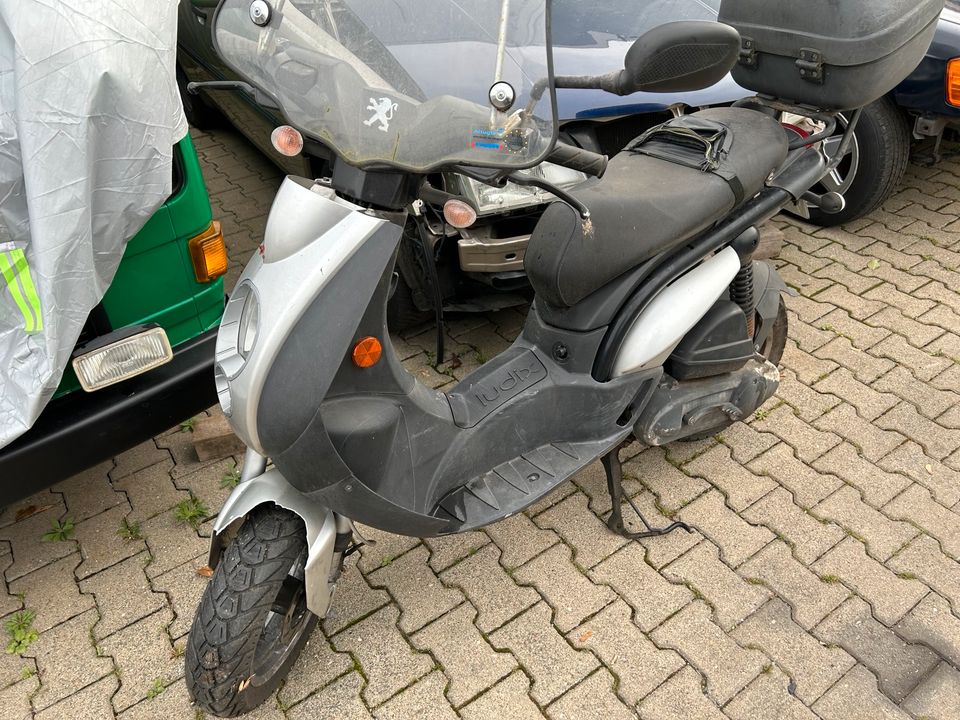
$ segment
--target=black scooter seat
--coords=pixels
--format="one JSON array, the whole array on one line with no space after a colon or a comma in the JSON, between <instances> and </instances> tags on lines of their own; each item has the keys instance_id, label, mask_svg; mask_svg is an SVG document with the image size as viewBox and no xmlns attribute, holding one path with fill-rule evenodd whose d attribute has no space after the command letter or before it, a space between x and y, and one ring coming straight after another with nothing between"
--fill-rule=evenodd
<instances>
[{"instance_id":1,"label":"black scooter seat","mask_svg":"<svg viewBox=\"0 0 960 720\"><path fill-rule=\"evenodd\" d=\"M578 187L571 193L591 210L591 218L586 229L577 212L565 203L555 202L546 209L531 238L525 260L525 269L539 300L557 308L570 308L595 291L659 253L678 247L722 218L761 190L768 176L785 161L788 150L787 134L776 120L758 111L741 108L715 108L692 114L694 122L701 119L722 125L727 133L717 167L706 170L628 149L613 157L603 178Z\"/></svg>"}]
</instances>

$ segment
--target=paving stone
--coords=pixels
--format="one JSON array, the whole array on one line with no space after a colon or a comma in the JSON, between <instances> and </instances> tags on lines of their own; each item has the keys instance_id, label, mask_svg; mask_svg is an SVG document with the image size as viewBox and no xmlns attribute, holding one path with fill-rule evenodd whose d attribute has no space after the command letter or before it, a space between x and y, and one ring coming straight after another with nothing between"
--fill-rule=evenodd
<instances>
[{"instance_id":1,"label":"paving stone","mask_svg":"<svg viewBox=\"0 0 960 720\"><path fill-rule=\"evenodd\" d=\"M902 473L928 489L936 500L945 506L952 507L960 501L960 473L927 456L919 445L913 442L906 442L881 459L878 464L888 471Z\"/></svg>"},{"instance_id":2,"label":"paving stone","mask_svg":"<svg viewBox=\"0 0 960 720\"><path fill-rule=\"evenodd\" d=\"M82 718L86 720L106 720L114 717L110 701L111 696L118 686L118 679L112 675L103 678L42 711L35 716L36 720L59 720L63 718ZM30 717L29 713L18 717ZM10 714L11 719L18 716Z\"/></svg>"},{"instance_id":3,"label":"paving stone","mask_svg":"<svg viewBox=\"0 0 960 720\"><path fill-rule=\"evenodd\" d=\"M420 546L366 576L372 587L385 587L403 610L398 625L403 632L412 632L420 628L462 602L464 598L460 592L454 589L445 588L427 564L429 552L425 546Z\"/></svg>"},{"instance_id":4,"label":"paving stone","mask_svg":"<svg viewBox=\"0 0 960 720\"><path fill-rule=\"evenodd\" d=\"M960 514L946 508L935 501L927 489L919 485L912 485L884 508L884 512L890 517L908 520L939 541L942 550L956 559L960 558Z\"/></svg>"},{"instance_id":5,"label":"paving stone","mask_svg":"<svg viewBox=\"0 0 960 720\"><path fill-rule=\"evenodd\" d=\"M174 511L170 510L141 522L141 532L153 559L146 569L147 576L152 579L209 551L209 539L201 537L190 526L176 520Z\"/></svg>"},{"instance_id":6,"label":"paving stone","mask_svg":"<svg viewBox=\"0 0 960 720\"><path fill-rule=\"evenodd\" d=\"M862 494L864 501L875 508L880 508L896 496L911 484L910 479L903 475L885 472L861 456L855 447L847 443L843 443L813 463L815 468L824 473L833 473Z\"/></svg>"},{"instance_id":7,"label":"paving stone","mask_svg":"<svg viewBox=\"0 0 960 720\"><path fill-rule=\"evenodd\" d=\"M780 443L750 463L748 467L753 473L771 476L780 485L791 493L794 502L807 509L811 508L835 491L844 483L835 476L818 472L797 458L792 447L784 443Z\"/></svg>"},{"instance_id":8,"label":"paving stone","mask_svg":"<svg viewBox=\"0 0 960 720\"><path fill-rule=\"evenodd\" d=\"M352 660L348 654L334 651L330 643L319 630L315 630L305 646L300 657L291 670L277 696L278 700L287 708L300 702L319 687L324 687L353 669Z\"/></svg>"},{"instance_id":9,"label":"paving stone","mask_svg":"<svg viewBox=\"0 0 960 720\"><path fill-rule=\"evenodd\" d=\"M849 341L852 346L861 350L866 350L890 335L890 331L884 328L872 326L860 320L855 319L842 309L835 309L818 321L818 327L828 331L835 337L842 337Z\"/></svg>"},{"instance_id":10,"label":"paving stone","mask_svg":"<svg viewBox=\"0 0 960 720\"><path fill-rule=\"evenodd\" d=\"M75 573L78 579L82 579L135 555L146 549L145 543L141 540L128 541L120 537L117 532L129 509L120 504L106 511L77 524L75 528L75 536L81 552L82 562L77 566Z\"/></svg>"},{"instance_id":11,"label":"paving stone","mask_svg":"<svg viewBox=\"0 0 960 720\"><path fill-rule=\"evenodd\" d=\"M846 268L843 264L834 262L828 265L816 273L817 277L826 278L841 284L854 293L860 295L882 283L882 280L865 273L856 273Z\"/></svg>"},{"instance_id":12,"label":"paving stone","mask_svg":"<svg viewBox=\"0 0 960 720\"><path fill-rule=\"evenodd\" d=\"M642 484L655 494L662 507L671 512L678 510L709 489L710 485L699 477L693 477L687 472L681 471L668 461L664 448L650 448L628 462L624 468L625 474L639 479Z\"/></svg>"},{"instance_id":13,"label":"paving stone","mask_svg":"<svg viewBox=\"0 0 960 720\"><path fill-rule=\"evenodd\" d=\"M923 347L942 335L946 330L928 321L918 321L906 316L896 308L891 306L867 319L868 324L886 328L909 340L916 347ZM877 355L893 358L885 352L882 344L875 348ZM930 314L927 313L920 318L925 318Z\"/></svg>"},{"instance_id":14,"label":"paving stone","mask_svg":"<svg viewBox=\"0 0 960 720\"><path fill-rule=\"evenodd\" d=\"M919 578L929 587L950 601L955 613L960 614L960 563L942 553L937 541L922 534L886 564L898 573L909 573Z\"/></svg>"},{"instance_id":15,"label":"paving stone","mask_svg":"<svg viewBox=\"0 0 960 720\"><path fill-rule=\"evenodd\" d=\"M765 528L751 525L727 507L721 494L716 491L711 491L693 502L681 511L680 516L683 521L694 527L719 546L722 559L733 567L737 567L771 541L775 535Z\"/></svg>"},{"instance_id":16,"label":"paving stone","mask_svg":"<svg viewBox=\"0 0 960 720\"><path fill-rule=\"evenodd\" d=\"M39 686L39 681L36 677L20 680L18 682L0 685L0 708L3 708L4 716L10 720L26 720L34 717L31 708L30 698ZM52 716L48 716L43 720L47 720Z\"/></svg>"},{"instance_id":17,"label":"paving stone","mask_svg":"<svg viewBox=\"0 0 960 720\"><path fill-rule=\"evenodd\" d=\"M834 361L823 359L802 350L794 343L788 340L785 349L781 365L795 373L800 382L812 385L839 367Z\"/></svg>"},{"instance_id":18,"label":"paving stone","mask_svg":"<svg viewBox=\"0 0 960 720\"><path fill-rule=\"evenodd\" d=\"M54 485L51 490L62 495L69 516L77 523L119 504L129 508L124 494L115 491L109 482L108 474L113 467L113 461L107 461Z\"/></svg>"},{"instance_id":19,"label":"paving stone","mask_svg":"<svg viewBox=\"0 0 960 720\"><path fill-rule=\"evenodd\" d=\"M371 588L358 568L357 557L355 554L345 562L343 573L337 583L333 604L322 624L324 632L328 635L333 635L358 620L363 618L390 602L390 597L384 590Z\"/></svg>"},{"instance_id":20,"label":"paving stone","mask_svg":"<svg viewBox=\"0 0 960 720\"><path fill-rule=\"evenodd\" d=\"M568 639L576 648L587 648L593 651L600 659L619 679L617 694L628 705L632 707L686 664L675 651L658 649L631 619L632 610L623 600L617 600L592 618L568 634ZM570 695L578 694L575 689Z\"/></svg>"},{"instance_id":21,"label":"paving stone","mask_svg":"<svg viewBox=\"0 0 960 720\"><path fill-rule=\"evenodd\" d=\"M788 311L788 323L791 341L796 342L798 348L807 353L812 353L833 339L836 334L820 329L824 326L822 320L815 326L804 321L795 313ZM808 291L800 287L800 284L794 281L789 277L783 275L783 269L792 268L787 264L780 266L781 276L788 285L799 289L802 294L814 294L824 288L830 281L814 278L817 284ZM797 272L793 273L794 277L802 273Z\"/></svg>"},{"instance_id":22,"label":"paving stone","mask_svg":"<svg viewBox=\"0 0 960 720\"><path fill-rule=\"evenodd\" d=\"M951 308L956 312L960 312L960 294L957 293L945 287L942 283L936 282L932 282L915 291L915 295L933 300L943 304Z\"/></svg>"},{"instance_id":23,"label":"paving stone","mask_svg":"<svg viewBox=\"0 0 960 720\"><path fill-rule=\"evenodd\" d=\"M479 549L490 542L489 537L480 531L476 532L463 533L435 538L425 538L424 542L430 550L429 566L436 572L441 572L457 562L473 554Z\"/></svg>"},{"instance_id":24,"label":"paving stone","mask_svg":"<svg viewBox=\"0 0 960 720\"><path fill-rule=\"evenodd\" d=\"M960 620L951 610L948 602L935 593L929 593L894 627L894 631L908 642L926 645L955 665L960 665Z\"/></svg>"},{"instance_id":25,"label":"paving stone","mask_svg":"<svg viewBox=\"0 0 960 720\"><path fill-rule=\"evenodd\" d=\"M825 394L798 380L793 372L785 369L781 374L781 383L777 391L777 396L787 402L793 410L797 417L806 422L810 422L834 407L840 402L840 398L830 394Z\"/></svg>"},{"instance_id":26,"label":"paving stone","mask_svg":"<svg viewBox=\"0 0 960 720\"><path fill-rule=\"evenodd\" d=\"M901 707L913 716L927 718L931 720L947 720L960 717L960 672L946 663L941 663L935 672L928 678L903 702Z\"/></svg>"},{"instance_id":27,"label":"paving stone","mask_svg":"<svg viewBox=\"0 0 960 720\"><path fill-rule=\"evenodd\" d=\"M791 679L777 668L772 667L759 676L729 703L724 708L725 714L732 720L754 720L758 718L776 718L780 720L817 720L816 716L787 690Z\"/></svg>"},{"instance_id":28,"label":"paving stone","mask_svg":"<svg viewBox=\"0 0 960 720\"><path fill-rule=\"evenodd\" d=\"M811 568L822 578L837 578L870 604L876 617L887 626L892 626L910 610L928 591L919 581L899 577L892 571L868 556L862 543L852 538L847 538L817 561ZM893 563L898 562L899 555L888 564L896 570ZM915 540L907 549L917 544L919 540Z\"/></svg>"},{"instance_id":29,"label":"paving stone","mask_svg":"<svg viewBox=\"0 0 960 720\"><path fill-rule=\"evenodd\" d=\"M183 660L174 654L172 645L165 629L173 617L169 610L161 610L115 633L99 643L105 655L112 657L120 673L120 690L111 698L115 709L121 711L145 698L156 680L160 680L165 685L172 683L183 674Z\"/></svg>"},{"instance_id":30,"label":"paving stone","mask_svg":"<svg viewBox=\"0 0 960 720\"><path fill-rule=\"evenodd\" d=\"M207 565L208 555L205 553L154 578L151 584L158 597L165 599L173 610L175 618L168 629L171 637L175 640L186 634L191 627L195 613L200 603L203 592L208 582L207 578L201 575L198 571Z\"/></svg>"},{"instance_id":31,"label":"paving stone","mask_svg":"<svg viewBox=\"0 0 960 720\"><path fill-rule=\"evenodd\" d=\"M779 438L769 433L759 431L745 423L737 423L723 432L724 444L730 448L732 458L736 463L746 464L768 450L779 442Z\"/></svg>"},{"instance_id":32,"label":"paving stone","mask_svg":"<svg viewBox=\"0 0 960 720\"><path fill-rule=\"evenodd\" d=\"M44 566L9 584L10 592L16 595L22 595L25 606L36 613L34 627L41 633L93 607L95 602L92 596L81 594L75 582L74 569L79 559L75 554Z\"/></svg>"},{"instance_id":33,"label":"paving stone","mask_svg":"<svg viewBox=\"0 0 960 720\"><path fill-rule=\"evenodd\" d=\"M771 596L767 588L747 582L720 561L718 549L711 542L705 541L660 571L671 582L688 584L712 607L714 621L723 629L728 632L765 603Z\"/></svg>"},{"instance_id":34,"label":"paving stone","mask_svg":"<svg viewBox=\"0 0 960 720\"><path fill-rule=\"evenodd\" d=\"M960 433L945 428L919 414L914 406L906 403L901 403L876 420L876 424L880 427L895 430L899 433L906 436L923 447L926 454L934 458L941 460L949 456L960 447Z\"/></svg>"},{"instance_id":35,"label":"paving stone","mask_svg":"<svg viewBox=\"0 0 960 720\"><path fill-rule=\"evenodd\" d=\"M729 506L739 512L768 493L778 485L768 477L753 474L740 463L732 458L730 449L724 445L718 445L699 456L683 467L685 471L695 476L704 478L723 493Z\"/></svg>"},{"instance_id":36,"label":"paving stone","mask_svg":"<svg viewBox=\"0 0 960 720\"><path fill-rule=\"evenodd\" d=\"M528 518L533 518L555 505L568 496L577 491L577 485L571 481L565 482L555 489L527 508L523 512Z\"/></svg>"},{"instance_id":37,"label":"paving stone","mask_svg":"<svg viewBox=\"0 0 960 720\"><path fill-rule=\"evenodd\" d=\"M904 713L877 689L876 679L867 669L860 665L856 665L811 708L822 720L908 720L909 716Z\"/></svg>"},{"instance_id":38,"label":"paving stone","mask_svg":"<svg viewBox=\"0 0 960 720\"><path fill-rule=\"evenodd\" d=\"M778 436L787 444L792 446L797 457L804 462L811 462L841 442L841 438L837 434L821 432L799 418L788 405L784 404L771 411L764 420L756 420L752 424L762 431L768 431Z\"/></svg>"},{"instance_id":39,"label":"paving stone","mask_svg":"<svg viewBox=\"0 0 960 720\"><path fill-rule=\"evenodd\" d=\"M157 697L145 699L130 707L117 715L120 720L170 720L182 718L193 720L197 716L198 709L193 706L185 686L185 682L182 678L167 686ZM245 717L263 719L276 717L281 714L273 707L273 703L269 699L265 704ZM112 710L107 717L114 717Z\"/></svg>"},{"instance_id":40,"label":"paving stone","mask_svg":"<svg viewBox=\"0 0 960 720\"><path fill-rule=\"evenodd\" d=\"M795 559L789 546L779 540L768 545L739 569L740 574L747 578L760 580L790 606L793 619L802 627L809 630L844 601L848 593L840 585L824 583L804 565Z\"/></svg>"},{"instance_id":41,"label":"paving stone","mask_svg":"<svg viewBox=\"0 0 960 720\"><path fill-rule=\"evenodd\" d=\"M156 464L170 459L170 454L165 450L158 448L155 442L151 439L144 442L114 458L114 467L109 473L111 481L118 481Z\"/></svg>"},{"instance_id":42,"label":"paving stone","mask_svg":"<svg viewBox=\"0 0 960 720\"><path fill-rule=\"evenodd\" d=\"M895 362L886 358L880 358L857 348L846 338L838 337L828 343L814 353L818 357L831 360L851 371L855 378L866 385L870 385L879 377L893 368Z\"/></svg>"},{"instance_id":43,"label":"paving stone","mask_svg":"<svg viewBox=\"0 0 960 720\"><path fill-rule=\"evenodd\" d=\"M701 601L694 601L668 620L651 634L653 641L662 648L675 649L692 665L706 677L708 695L719 704L726 703L761 672L766 662L760 653L740 647L711 620L709 607Z\"/></svg>"},{"instance_id":44,"label":"paving stone","mask_svg":"<svg viewBox=\"0 0 960 720\"><path fill-rule=\"evenodd\" d=\"M871 422L897 404L898 400L897 396L889 393L888 386L884 379L897 370L895 368L879 379L868 385L860 381L846 367L840 367L814 384L815 389L822 393L830 393L837 396L856 409L857 415Z\"/></svg>"},{"instance_id":45,"label":"paving stone","mask_svg":"<svg viewBox=\"0 0 960 720\"><path fill-rule=\"evenodd\" d=\"M791 547L794 555L803 563L809 565L846 536L842 529L832 524L823 524L795 503L790 492L785 489L777 489L743 512L743 517L751 523L765 525L772 530Z\"/></svg>"},{"instance_id":46,"label":"paving stone","mask_svg":"<svg viewBox=\"0 0 960 720\"><path fill-rule=\"evenodd\" d=\"M217 460L199 461L193 442L192 432L185 432L178 427L155 439L157 446L168 451L173 458L175 464L170 471L171 476L175 479L217 462Z\"/></svg>"},{"instance_id":47,"label":"paving stone","mask_svg":"<svg viewBox=\"0 0 960 720\"><path fill-rule=\"evenodd\" d=\"M130 522L141 522L169 510L182 501L189 498L189 493L176 488L171 477L171 472L174 468L172 463L167 459L133 474L112 482L114 488L125 493L132 509L129 515Z\"/></svg>"},{"instance_id":48,"label":"paving stone","mask_svg":"<svg viewBox=\"0 0 960 720\"><path fill-rule=\"evenodd\" d=\"M595 613L614 599L614 594L609 588L592 583L572 561L570 549L562 543L551 548L518 569L513 576L518 584L534 586L554 609L554 623L561 632L567 632L581 623L583 619Z\"/></svg>"},{"instance_id":49,"label":"paving stone","mask_svg":"<svg viewBox=\"0 0 960 720\"><path fill-rule=\"evenodd\" d=\"M816 635L824 641L842 647L878 678L880 691L897 703L901 702L939 662L939 658L926 647L907 643L875 619L868 604L859 598L852 597L828 617L816 630Z\"/></svg>"},{"instance_id":50,"label":"paving stone","mask_svg":"<svg viewBox=\"0 0 960 720\"><path fill-rule=\"evenodd\" d=\"M681 717L687 720L726 720L726 717L705 693L702 687L703 681L697 671L686 665L681 671L676 674L643 701L638 708L640 716L643 720L676 720Z\"/></svg>"},{"instance_id":51,"label":"paving stone","mask_svg":"<svg viewBox=\"0 0 960 720\"><path fill-rule=\"evenodd\" d=\"M369 573L383 565L391 562L419 544L420 540L404 535L396 535L361 524L358 528L361 536L369 540L373 540L375 544L360 545L360 553L359 568L364 573Z\"/></svg>"},{"instance_id":52,"label":"paving stone","mask_svg":"<svg viewBox=\"0 0 960 720\"><path fill-rule=\"evenodd\" d=\"M581 567L586 568L592 567L613 553L629 541L611 532L605 524L588 509L588 497L579 492L571 495L536 517L535 524L555 532L573 549L575 562Z\"/></svg>"},{"instance_id":53,"label":"paving stone","mask_svg":"<svg viewBox=\"0 0 960 720\"><path fill-rule=\"evenodd\" d=\"M372 716L361 699L361 690L364 682L359 673L353 672L322 689L287 712L286 717L292 720L316 720L320 718L336 718L336 720L372 720Z\"/></svg>"},{"instance_id":54,"label":"paving stone","mask_svg":"<svg viewBox=\"0 0 960 720\"><path fill-rule=\"evenodd\" d=\"M212 510L221 508L231 493L233 488L223 485L223 478L229 472L240 469L240 464L232 457L227 457L205 465L187 474L179 475L174 480L174 484L178 489L190 491L195 496L203 498Z\"/></svg>"},{"instance_id":55,"label":"paving stone","mask_svg":"<svg viewBox=\"0 0 960 720\"><path fill-rule=\"evenodd\" d=\"M553 532L539 528L524 513L519 513L485 528L486 532L502 551L500 563L509 570L516 568L542 552L559 541L559 537Z\"/></svg>"},{"instance_id":56,"label":"paving stone","mask_svg":"<svg viewBox=\"0 0 960 720\"><path fill-rule=\"evenodd\" d=\"M841 404L814 422L818 428L835 432L858 448L865 457L875 462L901 444L905 440L904 436L896 432L886 431L858 416L852 406Z\"/></svg>"},{"instance_id":57,"label":"paving stone","mask_svg":"<svg viewBox=\"0 0 960 720\"><path fill-rule=\"evenodd\" d=\"M544 716L528 695L529 681L522 671L516 671L475 700L460 709L460 716L465 720L499 720L504 717L504 709L508 707L510 720L541 720Z\"/></svg>"},{"instance_id":58,"label":"paving stone","mask_svg":"<svg viewBox=\"0 0 960 720\"><path fill-rule=\"evenodd\" d=\"M458 720L458 715L451 707L443 693L448 681L442 672L435 671L402 692L376 710L374 714L377 720L407 720L414 718L421 720Z\"/></svg>"},{"instance_id":59,"label":"paving stone","mask_svg":"<svg viewBox=\"0 0 960 720\"><path fill-rule=\"evenodd\" d=\"M81 594L93 594L100 617L93 630L94 637L99 640L134 622L155 612L166 605L166 598L162 593L154 592L144 573L144 567L150 558L145 551L84 579L78 583Z\"/></svg>"},{"instance_id":60,"label":"paving stone","mask_svg":"<svg viewBox=\"0 0 960 720\"><path fill-rule=\"evenodd\" d=\"M859 539L866 544L868 554L882 562L886 560L918 534L918 530L910 524L892 520L869 505L863 502L857 489L849 486L843 486L810 511L816 517L833 522L845 528L849 534Z\"/></svg>"},{"instance_id":61,"label":"paving stone","mask_svg":"<svg viewBox=\"0 0 960 720\"><path fill-rule=\"evenodd\" d=\"M36 506L48 508L21 521L8 525L0 530L0 542L9 543L14 561L4 572L6 581L11 582L45 565L76 552L78 547L73 540L48 542L41 541L43 534L50 530L53 522L64 518L64 505L55 501L60 497L49 495L54 502L46 506Z\"/></svg>"},{"instance_id":62,"label":"paving stone","mask_svg":"<svg viewBox=\"0 0 960 720\"><path fill-rule=\"evenodd\" d=\"M856 663L844 650L826 647L817 639L793 621L789 606L775 598L736 628L732 635L741 646L760 649L794 680L795 686L794 694L807 705L819 697Z\"/></svg>"},{"instance_id":63,"label":"paving stone","mask_svg":"<svg viewBox=\"0 0 960 720\"><path fill-rule=\"evenodd\" d=\"M547 705L585 677L599 665L596 658L588 652L574 650L559 633L551 620L552 611L546 603L540 602L489 636L493 648L510 650L533 679L530 695L538 704Z\"/></svg>"},{"instance_id":64,"label":"paving stone","mask_svg":"<svg viewBox=\"0 0 960 720\"><path fill-rule=\"evenodd\" d=\"M433 669L433 662L429 655L416 652L408 643L397 627L399 612L394 606L387 606L335 636L332 641L335 649L342 652L349 651L355 656L368 682L363 691L363 698L370 707L380 704ZM317 704L326 713L331 713L329 709ZM340 681L334 685L339 685L344 681Z\"/></svg>"},{"instance_id":65,"label":"paving stone","mask_svg":"<svg viewBox=\"0 0 960 720\"><path fill-rule=\"evenodd\" d=\"M649 632L692 600L693 594L685 587L671 583L646 563L644 547L632 542L588 573L594 582L608 584L633 608L635 622L644 632Z\"/></svg>"},{"instance_id":66,"label":"paving stone","mask_svg":"<svg viewBox=\"0 0 960 720\"><path fill-rule=\"evenodd\" d=\"M40 711L72 695L82 688L111 673L114 667L109 657L97 657L90 636L90 631L97 619L96 610L92 609L73 617L40 634L40 638L30 646L24 655L36 659L41 686L33 698L33 706L36 711Z\"/></svg>"},{"instance_id":67,"label":"paving stone","mask_svg":"<svg viewBox=\"0 0 960 720\"><path fill-rule=\"evenodd\" d=\"M32 671L36 673L36 664L32 658L28 657L22 657L18 654L2 652L0 655L0 689L18 682L23 679L22 673ZM5 628L3 629L4 646L10 641ZM9 619L6 615L0 618L0 628Z\"/></svg>"},{"instance_id":68,"label":"paving stone","mask_svg":"<svg viewBox=\"0 0 960 720\"><path fill-rule=\"evenodd\" d=\"M473 623L477 613L469 603L464 603L433 622L411 638L414 645L423 650L428 650L438 659L450 681L446 695L454 706L462 705L512 672L518 665L508 653L496 652L483 637Z\"/></svg>"},{"instance_id":69,"label":"paving stone","mask_svg":"<svg viewBox=\"0 0 960 720\"><path fill-rule=\"evenodd\" d=\"M882 310L884 306L883 302L855 295L839 284L836 284L817 294L816 301L831 304L844 309L854 318L862 320Z\"/></svg>"},{"instance_id":70,"label":"paving stone","mask_svg":"<svg viewBox=\"0 0 960 720\"><path fill-rule=\"evenodd\" d=\"M533 588L518 586L499 563L500 550L495 546L489 544L470 557L444 572L440 577L444 584L460 588L479 612L476 623L482 632L489 633L540 600L540 596Z\"/></svg>"},{"instance_id":71,"label":"paving stone","mask_svg":"<svg viewBox=\"0 0 960 720\"><path fill-rule=\"evenodd\" d=\"M618 699L613 688L615 681L613 676L604 668L600 668L581 683L550 705L546 713L551 720L578 720L585 717L600 718L612 720L630 720L636 717L635 713Z\"/></svg>"}]
</instances>

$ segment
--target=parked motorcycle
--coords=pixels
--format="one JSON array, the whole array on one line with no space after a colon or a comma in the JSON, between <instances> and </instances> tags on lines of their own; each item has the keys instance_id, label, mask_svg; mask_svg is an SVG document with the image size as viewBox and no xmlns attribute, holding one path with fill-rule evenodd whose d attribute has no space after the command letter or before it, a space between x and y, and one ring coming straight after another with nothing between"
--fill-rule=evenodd
<instances>
[{"instance_id":1,"label":"parked motorcycle","mask_svg":"<svg viewBox=\"0 0 960 720\"><path fill-rule=\"evenodd\" d=\"M787 328L782 282L772 266L752 260L760 223L798 199L825 208L843 207L840 195L811 193L843 154L824 155L822 137L791 134L777 120L785 112L814 119L832 137L840 110L850 112L842 143L850 143L861 107L887 92L919 62L932 35L941 0L813 0L801 7L762 0L724 0L720 23L677 22L641 36L627 54L624 69L601 75L553 76L547 0L396 0L389 4L352 0L222 0L212 22L218 52L232 68L280 108L291 124L275 131L276 147L297 152L305 134L336 152L331 177L318 181L287 177L269 216L262 251L249 263L226 309L218 340L216 382L223 411L248 448L241 482L217 516L208 563L214 570L191 629L185 660L188 689L200 709L233 717L254 708L276 689L328 608L346 556L364 542L354 523L425 538L474 530L520 512L597 459L602 459L614 508L606 524L629 539L659 534L683 527L626 529L618 448L632 436L651 446L711 434L754 413L776 391ZM456 172L493 187L509 182L545 189L558 199L545 210L530 240L524 266L536 296L525 326L514 344L445 393L428 389L405 371L389 343L385 309L396 282L395 261L404 226L411 216L425 245L435 241L441 223L468 229L478 217L470 198L435 182L443 172ZM640 90L683 92L715 83L732 69L739 84L767 93L737 105L680 116L647 131L612 159L557 141L555 88L598 88L620 96ZM432 33L458 27L464 52L460 63L431 62ZM594 178L573 188L559 187L531 169L547 160ZM376 34L401 22L410 25L410 45L385 51ZM340 20L336 36L323 30L333 4Z\"/></svg>"}]
</instances>

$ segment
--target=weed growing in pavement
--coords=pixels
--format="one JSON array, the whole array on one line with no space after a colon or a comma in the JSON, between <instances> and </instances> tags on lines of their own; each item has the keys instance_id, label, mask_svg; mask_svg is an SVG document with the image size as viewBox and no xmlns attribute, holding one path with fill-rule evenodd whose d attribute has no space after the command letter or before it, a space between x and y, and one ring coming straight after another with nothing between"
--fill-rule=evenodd
<instances>
[{"instance_id":1,"label":"weed growing in pavement","mask_svg":"<svg viewBox=\"0 0 960 720\"><path fill-rule=\"evenodd\" d=\"M237 465L231 470L227 471L220 480L220 487L226 489L233 489L240 483L241 473Z\"/></svg>"},{"instance_id":2,"label":"weed growing in pavement","mask_svg":"<svg viewBox=\"0 0 960 720\"><path fill-rule=\"evenodd\" d=\"M45 542L66 541L73 537L75 527L72 519L68 517L61 521L56 519L52 521L50 530L43 534L42 541Z\"/></svg>"},{"instance_id":3,"label":"weed growing in pavement","mask_svg":"<svg viewBox=\"0 0 960 720\"><path fill-rule=\"evenodd\" d=\"M155 678L150 687L147 691L146 696L149 699L153 699L163 693L166 688L162 679L160 678Z\"/></svg>"},{"instance_id":4,"label":"weed growing in pavement","mask_svg":"<svg viewBox=\"0 0 960 720\"><path fill-rule=\"evenodd\" d=\"M764 409L756 410L755 416L758 421L762 421L766 419L769 415L769 411Z\"/></svg>"},{"instance_id":5,"label":"weed growing in pavement","mask_svg":"<svg viewBox=\"0 0 960 720\"><path fill-rule=\"evenodd\" d=\"M178 521L189 525L195 530L197 530L202 521L209 515L209 511L203 500L191 495L191 497L180 502L175 509L175 516Z\"/></svg>"},{"instance_id":6,"label":"weed growing in pavement","mask_svg":"<svg viewBox=\"0 0 960 720\"><path fill-rule=\"evenodd\" d=\"M129 542L142 539L142 535L140 523L136 521L131 521L126 518L123 518L116 534L125 541Z\"/></svg>"},{"instance_id":7,"label":"weed growing in pavement","mask_svg":"<svg viewBox=\"0 0 960 720\"><path fill-rule=\"evenodd\" d=\"M28 666L24 666L20 672L20 679L28 679L36 674L36 670L32 667Z\"/></svg>"},{"instance_id":8,"label":"weed growing in pavement","mask_svg":"<svg viewBox=\"0 0 960 720\"><path fill-rule=\"evenodd\" d=\"M196 418L191 418L184 421L179 424L180 432L193 432L196 422Z\"/></svg>"},{"instance_id":9,"label":"weed growing in pavement","mask_svg":"<svg viewBox=\"0 0 960 720\"><path fill-rule=\"evenodd\" d=\"M15 613L5 622L4 627L10 638L6 648L6 654L22 654L39 636L38 631L32 626L37 614L30 610L23 610Z\"/></svg>"}]
</instances>

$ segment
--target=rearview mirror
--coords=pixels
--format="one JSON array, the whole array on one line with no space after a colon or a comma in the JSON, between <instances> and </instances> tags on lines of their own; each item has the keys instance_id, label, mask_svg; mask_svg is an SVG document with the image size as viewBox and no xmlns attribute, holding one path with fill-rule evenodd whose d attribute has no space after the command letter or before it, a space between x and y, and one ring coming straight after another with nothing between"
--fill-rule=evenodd
<instances>
[{"instance_id":1,"label":"rearview mirror","mask_svg":"<svg viewBox=\"0 0 960 720\"><path fill-rule=\"evenodd\" d=\"M620 74L617 82L619 94L624 95L639 91L664 93L693 91L710 87L724 78L738 61L741 43L740 35L733 27L717 22L693 21L677 21L656 27L637 39L626 55L625 68Z\"/></svg>"}]
</instances>

